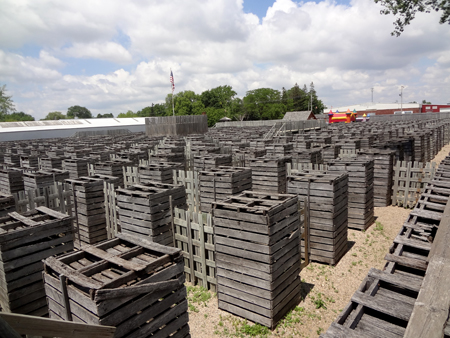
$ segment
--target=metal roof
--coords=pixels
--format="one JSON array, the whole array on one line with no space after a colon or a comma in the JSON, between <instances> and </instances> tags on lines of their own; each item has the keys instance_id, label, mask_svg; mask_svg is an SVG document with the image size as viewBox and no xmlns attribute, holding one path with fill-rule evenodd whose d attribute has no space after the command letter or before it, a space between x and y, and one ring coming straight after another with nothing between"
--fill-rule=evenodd
<instances>
[{"instance_id":1,"label":"metal roof","mask_svg":"<svg viewBox=\"0 0 450 338\"><path fill-rule=\"evenodd\" d=\"M63 120L47 120L35 121L13 122L0 122L0 133L5 132L9 132L43 130L70 129L108 127L121 127L141 125L145 125L145 117L141 117L137 118L103 118L85 119Z\"/></svg>"},{"instance_id":2,"label":"metal roof","mask_svg":"<svg viewBox=\"0 0 450 338\"><path fill-rule=\"evenodd\" d=\"M283 120L298 121L302 121L307 120L310 115L311 115L311 111L293 111L291 112L286 112L286 113L283 118Z\"/></svg>"},{"instance_id":3,"label":"metal roof","mask_svg":"<svg viewBox=\"0 0 450 338\"><path fill-rule=\"evenodd\" d=\"M403 103L403 105L400 103L366 103L364 104L359 104L337 107L332 107L331 109L334 113L337 109L340 112L346 112L349 108L352 112L355 108L356 111L364 111L385 110L396 109L400 110L402 108L404 110L416 108L420 108L420 103ZM330 111L330 107L324 110L324 113L328 113Z\"/></svg>"}]
</instances>

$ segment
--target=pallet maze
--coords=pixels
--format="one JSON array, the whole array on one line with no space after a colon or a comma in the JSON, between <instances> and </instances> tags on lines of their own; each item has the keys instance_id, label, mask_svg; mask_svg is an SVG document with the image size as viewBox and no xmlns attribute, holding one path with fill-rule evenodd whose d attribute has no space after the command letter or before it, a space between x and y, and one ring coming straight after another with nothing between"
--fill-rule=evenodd
<instances>
[{"instance_id":1,"label":"pallet maze","mask_svg":"<svg viewBox=\"0 0 450 338\"><path fill-rule=\"evenodd\" d=\"M449 310L448 306L449 296L443 291L439 292L440 285L446 285L448 265L448 255L445 250L450 232L450 165L450 155L442 163L432 181L427 186L425 191L403 225L385 257L386 263L383 271L371 269L352 298L350 302L332 324L326 333L321 335L322 338L341 337L426 337L446 336L450 335Z\"/></svg>"}]
</instances>

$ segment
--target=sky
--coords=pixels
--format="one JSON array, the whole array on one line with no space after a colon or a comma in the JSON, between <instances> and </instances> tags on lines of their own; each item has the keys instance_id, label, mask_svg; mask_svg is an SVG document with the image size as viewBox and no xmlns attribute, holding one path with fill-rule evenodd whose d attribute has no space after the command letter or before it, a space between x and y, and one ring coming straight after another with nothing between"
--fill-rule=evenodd
<instances>
[{"instance_id":1,"label":"sky","mask_svg":"<svg viewBox=\"0 0 450 338\"><path fill-rule=\"evenodd\" d=\"M301 87L313 83L318 96L328 108L371 103L389 103L400 102L400 90L403 85L403 102L428 100L436 104L450 103L450 25L439 25L439 13L420 13L400 37L392 37L394 16L380 15L381 6L370 0L335 1L249 0L86 0L68 1L46 0L0 0L0 85L5 84L18 109L39 119L54 111L65 113L70 106L79 105L88 108L93 115L111 113L115 116L131 110L135 112L154 103L162 103L171 92L170 69L174 74L175 92L191 90L198 94L221 85L229 85L243 98L247 91L260 88L289 89L297 83Z\"/></svg>"}]
</instances>

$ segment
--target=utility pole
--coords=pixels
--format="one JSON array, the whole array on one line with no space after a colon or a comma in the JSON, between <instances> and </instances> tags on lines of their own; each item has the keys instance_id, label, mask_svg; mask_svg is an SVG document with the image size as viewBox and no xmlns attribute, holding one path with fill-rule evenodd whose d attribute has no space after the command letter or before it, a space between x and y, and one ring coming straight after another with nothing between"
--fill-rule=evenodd
<instances>
[{"instance_id":1,"label":"utility pole","mask_svg":"<svg viewBox=\"0 0 450 338\"><path fill-rule=\"evenodd\" d=\"M403 100L403 93L402 93L404 86L401 86L401 91L400 95L401 99L401 111L403 115L403 110L402 106Z\"/></svg>"}]
</instances>

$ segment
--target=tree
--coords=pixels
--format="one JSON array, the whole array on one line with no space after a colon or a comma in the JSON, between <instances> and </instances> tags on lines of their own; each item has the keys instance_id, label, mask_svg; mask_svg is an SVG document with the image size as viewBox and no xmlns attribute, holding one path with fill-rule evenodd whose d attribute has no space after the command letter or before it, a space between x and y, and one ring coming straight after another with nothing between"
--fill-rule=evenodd
<instances>
[{"instance_id":1,"label":"tree","mask_svg":"<svg viewBox=\"0 0 450 338\"><path fill-rule=\"evenodd\" d=\"M287 94L289 98L289 101L287 106L287 110L292 111L303 111L308 110L308 105L307 100L308 102L307 94L306 85L305 85L303 90L299 88L298 84L296 83L288 92Z\"/></svg>"},{"instance_id":2,"label":"tree","mask_svg":"<svg viewBox=\"0 0 450 338\"><path fill-rule=\"evenodd\" d=\"M192 91L183 91L175 95L175 115L198 115L205 111L205 107L201 100L201 96L196 94Z\"/></svg>"},{"instance_id":3,"label":"tree","mask_svg":"<svg viewBox=\"0 0 450 338\"><path fill-rule=\"evenodd\" d=\"M128 110L127 113L121 113L116 117L121 118L127 118L138 117L138 115L132 111L130 110Z\"/></svg>"},{"instance_id":4,"label":"tree","mask_svg":"<svg viewBox=\"0 0 450 338\"><path fill-rule=\"evenodd\" d=\"M12 96L7 96L6 93L6 85L4 85L0 87L0 117L4 115L6 115L15 111L15 107L12 98Z\"/></svg>"},{"instance_id":5,"label":"tree","mask_svg":"<svg viewBox=\"0 0 450 338\"><path fill-rule=\"evenodd\" d=\"M397 17L394 23L394 31L390 34L399 37L404 30L405 26L409 25L414 18L417 12L421 12L430 13L431 11L442 12L439 22L441 24L446 23L450 23L450 0L374 0L376 4L377 2L386 7L379 12L384 15L393 14Z\"/></svg>"},{"instance_id":6,"label":"tree","mask_svg":"<svg viewBox=\"0 0 450 338\"><path fill-rule=\"evenodd\" d=\"M114 115L112 113L108 113L106 114L99 114L98 113L97 118L114 118Z\"/></svg>"},{"instance_id":7,"label":"tree","mask_svg":"<svg viewBox=\"0 0 450 338\"><path fill-rule=\"evenodd\" d=\"M431 102L424 100L423 99L422 104L431 104Z\"/></svg>"},{"instance_id":8,"label":"tree","mask_svg":"<svg viewBox=\"0 0 450 338\"><path fill-rule=\"evenodd\" d=\"M85 119L92 118L92 116L91 112L87 108L76 105L77 106L72 106L68 108L67 114L67 118L72 119L73 119L76 117L80 119Z\"/></svg>"},{"instance_id":9,"label":"tree","mask_svg":"<svg viewBox=\"0 0 450 338\"><path fill-rule=\"evenodd\" d=\"M324 112L325 106L322 101L318 99L314 86L313 82L311 82L310 86L310 90L308 94L309 94L310 102L309 106L311 111L316 115L318 114L322 114Z\"/></svg>"},{"instance_id":10,"label":"tree","mask_svg":"<svg viewBox=\"0 0 450 338\"><path fill-rule=\"evenodd\" d=\"M47 114L47 116L43 119L40 120L54 120L67 119L67 116L58 111L54 111Z\"/></svg>"},{"instance_id":11,"label":"tree","mask_svg":"<svg viewBox=\"0 0 450 338\"><path fill-rule=\"evenodd\" d=\"M247 92L243 100L244 105L244 109L249 119L262 119L266 120L271 119L278 119L283 117L283 115L286 111L286 106L281 103L281 95L280 91L269 88L259 88L261 89L252 90Z\"/></svg>"},{"instance_id":12,"label":"tree","mask_svg":"<svg viewBox=\"0 0 450 338\"><path fill-rule=\"evenodd\" d=\"M141 110L137 111L137 115L140 117L150 117L161 116L165 116L167 115L166 108L164 104L152 104L152 106L150 106L146 107Z\"/></svg>"},{"instance_id":13,"label":"tree","mask_svg":"<svg viewBox=\"0 0 450 338\"><path fill-rule=\"evenodd\" d=\"M35 121L35 118L32 116L23 112L11 112L13 113L1 115L0 118L0 122L7 122L26 121Z\"/></svg>"}]
</instances>

